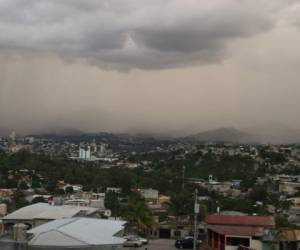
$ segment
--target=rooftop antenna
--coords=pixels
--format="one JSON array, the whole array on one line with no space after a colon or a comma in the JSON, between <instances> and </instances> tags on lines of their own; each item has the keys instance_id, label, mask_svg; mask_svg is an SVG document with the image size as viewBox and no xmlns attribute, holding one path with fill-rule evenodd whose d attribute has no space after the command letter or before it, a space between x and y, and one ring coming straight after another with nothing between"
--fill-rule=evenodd
<instances>
[{"instance_id":1,"label":"rooftop antenna","mask_svg":"<svg viewBox=\"0 0 300 250\"><path fill-rule=\"evenodd\" d=\"M185 169L186 169L185 165L183 165L182 170L182 190L184 190L184 185L185 185L184 181L185 177Z\"/></svg>"}]
</instances>

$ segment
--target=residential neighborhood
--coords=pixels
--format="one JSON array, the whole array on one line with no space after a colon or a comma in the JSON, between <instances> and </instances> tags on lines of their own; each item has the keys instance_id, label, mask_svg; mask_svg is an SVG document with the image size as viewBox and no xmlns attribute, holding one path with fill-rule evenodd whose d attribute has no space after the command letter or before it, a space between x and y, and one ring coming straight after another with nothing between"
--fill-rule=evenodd
<instances>
[{"instance_id":1,"label":"residential neighborhood","mask_svg":"<svg viewBox=\"0 0 300 250\"><path fill-rule=\"evenodd\" d=\"M217 143L196 144L178 141L144 141L142 145L123 138L121 142L116 140L103 144L94 139L89 142L76 142L79 138L72 138L68 141L57 139L26 138L15 136L1 139L2 154L0 164L1 174L0 199L1 231L0 246L12 247L13 242L22 241L29 249L50 248L55 246L45 238L45 244L40 245L44 238L38 235L49 235L49 239L68 223L80 224L87 221L91 228L99 226L100 231L110 224L119 223L123 229L111 232L111 237L120 237L124 240L112 240L117 247L126 247L126 235L140 235L154 242L159 239L171 241L170 246L181 248L187 242L194 239L195 227L194 203L198 203L199 209L197 216L197 249L263 249L291 250L300 244L298 238L300 222L300 149L297 145L277 145ZM88 153L94 160L82 158L82 144L88 149ZM81 243L81 239L68 232L74 241L69 244ZM61 238L61 244L66 244L67 238ZM18 145L18 150L11 150L12 145ZM107 157L113 157L115 161L106 161ZM82 174L89 174L83 179ZM196 201L194 191L197 190ZM98 240L99 248L102 243ZM40 151L41 147L46 151Z\"/></svg>"}]
</instances>

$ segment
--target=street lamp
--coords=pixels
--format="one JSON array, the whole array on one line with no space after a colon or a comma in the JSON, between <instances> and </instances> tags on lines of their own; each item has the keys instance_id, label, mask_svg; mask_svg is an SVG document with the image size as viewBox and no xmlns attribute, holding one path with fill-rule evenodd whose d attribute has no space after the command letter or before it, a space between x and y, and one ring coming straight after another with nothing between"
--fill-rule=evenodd
<instances>
[{"instance_id":1,"label":"street lamp","mask_svg":"<svg viewBox=\"0 0 300 250\"><path fill-rule=\"evenodd\" d=\"M200 205L198 203L198 191L199 190L195 189L195 195L194 193L195 198L194 209L194 235L193 246L193 250L196 250L197 244L198 233L197 226L197 216L199 213L200 209Z\"/></svg>"}]
</instances>

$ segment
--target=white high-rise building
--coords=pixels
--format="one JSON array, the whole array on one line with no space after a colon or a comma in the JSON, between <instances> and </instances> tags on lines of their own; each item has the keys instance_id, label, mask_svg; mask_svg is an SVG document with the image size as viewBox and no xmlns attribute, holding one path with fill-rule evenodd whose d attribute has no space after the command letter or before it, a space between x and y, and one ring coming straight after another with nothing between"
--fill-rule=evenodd
<instances>
[{"instance_id":1,"label":"white high-rise building","mask_svg":"<svg viewBox=\"0 0 300 250\"><path fill-rule=\"evenodd\" d=\"M79 151L79 157L80 159L84 159L85 157L85 150L82 148L80 148Z\"/></svg>"},{"instance_id":2,"label":"white high-rise building","mask_svg":"<svg viewBox=\"0 0 300 250\"><path fill-rule=\"evenodd\" d=\"M94 139L91 145L91 149L95 154L97 151L97 145L95 139Z\"/></svg>"},{"instance_id":3,"label":"white high-rise building","mask_svg":"<svg viewBox=\"0 0 300 250\"><path fill-rule=\"evenodd\" d=\"M106 153L106 144L101 144L100 147L100 153L101 155L105 155Z\"/></svg>"},{"instance_id":4,"label":"white high-rise building","mask_svg":"<svg viewBox=\"0 0 300 250\"><path fill-rule=\"evenodd\" d=\"M91 153L90 146L87 147L89 148L85 151L86 153L86 159L90 159L91 157Z\"/></svg>"},{"instance_id":5,"label":"white high-rise building","mask_svg":"<svg viewBox=\"0 0 300 250\"><path fill-rule=\"evenodd\" d=\"M87 150L84 150L86 149L80 147L79 150L79 159L82 159L87 160L91 159L91 153L90 148L89 146Z\"/></svg>"}]
</instances>

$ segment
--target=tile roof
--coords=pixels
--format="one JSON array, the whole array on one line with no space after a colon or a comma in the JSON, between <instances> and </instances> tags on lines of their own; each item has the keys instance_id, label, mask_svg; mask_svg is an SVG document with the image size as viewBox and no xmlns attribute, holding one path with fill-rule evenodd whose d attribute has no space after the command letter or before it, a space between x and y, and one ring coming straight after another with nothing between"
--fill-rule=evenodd
<instances>
[{"instance_id":1,"label":"tile roof","mask_svg":"<svg viewBox=\"0 0 300 250\"><path fill-rule=\"evenodd\" d=\"M237 236L258 236L262 234L262 228L258 227L244 226L226 226L214 225L210 225L212 226L208 226L208 229L222 235Z\"/></svg>"},{"instance_id":2,"label":"tile roof","mask_svg":"<svg viewBox=\"0 0 300 250\"><path fill-rule=\"evenodd\" d=\"M271 216L253 216L233 215L208 215L205 219L205 223L212 225L226 225L247 226L252 226L269 227L273 227L275 226L275 222L273 217Z\"/></svg>"}]
</instances>

